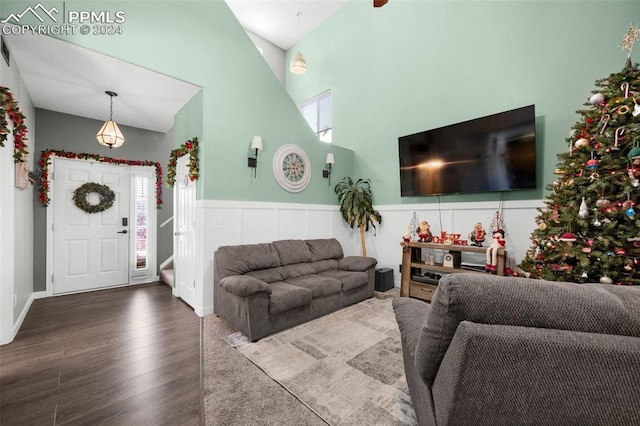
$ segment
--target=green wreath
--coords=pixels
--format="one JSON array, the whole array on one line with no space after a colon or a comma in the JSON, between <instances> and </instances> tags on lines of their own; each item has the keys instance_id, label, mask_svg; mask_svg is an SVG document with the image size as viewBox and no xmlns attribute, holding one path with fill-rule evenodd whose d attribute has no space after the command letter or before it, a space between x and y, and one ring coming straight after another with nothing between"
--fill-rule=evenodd
<instances>
[{"instance_id":1,"label":"green wreath","mask_svg":"<svg viewBox=\"0 0 640 426\"><path fill-rule=\"evenodd\" d=\"M82 185L74 191L73 199L75 206L88 213L98 213L107 210L113 205L115 198L115 194L108 186L93 182L89 182ZM100 197L100 202L97 204L90 204L87 199L87 198L90 193L97 193Z\"/></svg>"}]
</instances>

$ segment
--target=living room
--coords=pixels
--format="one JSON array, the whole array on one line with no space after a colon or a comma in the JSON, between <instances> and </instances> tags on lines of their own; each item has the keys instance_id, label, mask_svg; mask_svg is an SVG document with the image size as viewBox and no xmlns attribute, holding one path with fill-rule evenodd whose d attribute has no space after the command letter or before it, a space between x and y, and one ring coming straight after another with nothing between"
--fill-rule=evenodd
<instances>
[{"instance_id":1,"label":"living room","mask_svg":"<svg viewBox=\"0 0 640 426\"><path fill-rule=\"evenodd\" d=\"M165 136L173 149L196 136L200 141L200 177L196 182L198 222L195 313L205 316L213 311L213 252L221 245L258 243L290 238L338 238L347 254L359 254L359 237L341 220L332 186L346 176L370 178L376 204L384 219L382 227L366 236L369 255L378 259L378 266L392 268L397 287L400 281L401 239L414 213L430 223L434 232L469 233L478 220L488 228L497 209L503 211L506 245L516 264L526 255L538 210L548 193L547 185L554 181L558 153L568 150L567 142L576 114L592 93L594 81L622 69L627 54L618 45L639 10L635 1L498 2L436 1L391 1L382 8L373 8L369 0L350 1L285 53L285 63L289 63L297 51L304 53L309 70L302 76L287 73L284 89L226 4L220 1L202 2L121 3L127 18L122 36L98 37L68 34L56 38L198 86L202 90L176 115L173 133ZM401 136L533 104L536 108L536 189L504 193L410 197L400 196L397 139ZM17 190L8 178L1 181L0 260L4 275L2 285L2 344L11 341L35 296L46 290L45 275L33 276L45 261L36 242L35 216L43 212L32 204L37 189ZM313 169L310 182L304 190L296 193L283 190L272 175L272 157L285 144L299 145L309 157ZM319 143L295 105L331 89L333 105L333 144ZM0 84L11 89L27 119L27 128L38 129L37 119L55 122L55 112L36 110L20 77L20 70L1 65ZM40 149L52 148L43 134L32 132L29 163L37 164ZM245 159L254 154L249 145L256 134L262 137L255 178ZM116 10L110 2L74 2L74 9ZM14 175L9 145L1 150L3 177ZM26 1L0 4L0 16L24 10ZM321 177L328 152L335 155L330 181ZM116 155L128 157L126 150Z\"/></svg>"}]
</instances>

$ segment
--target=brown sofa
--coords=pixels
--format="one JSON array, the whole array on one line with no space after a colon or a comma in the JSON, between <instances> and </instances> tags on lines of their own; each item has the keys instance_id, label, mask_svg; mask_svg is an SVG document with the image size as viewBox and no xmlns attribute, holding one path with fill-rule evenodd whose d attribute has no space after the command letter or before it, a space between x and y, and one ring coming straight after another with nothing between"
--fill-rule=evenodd
<instances>
[{"instance_id":1,"label":"brown sofa","mask_svg":"<svg viewBox=\"0 0 640 426\"><path fill-rule=\"evenodd\" d=\"M283 240L270 243L219 247L214 254L214 313L235 327L253 341L363 300L373 296L376 260L370 257L354 256L344 256L340 243L335 239L314 239L310 240Z\"/></svg>"},{"instance_id":2,"label":"brown sofa","mask_svg":"<svg viewBox=\"0 0 640 426\"><path fill-rule=\"evenodd\" d=\"M415 299L401 298L394 300L393 305L401 333L406 377L419 425L640 425L640 288L598 284L580 284L465 273L449 275L441 279L431 305Z\"/></svg>"}]
</instances>

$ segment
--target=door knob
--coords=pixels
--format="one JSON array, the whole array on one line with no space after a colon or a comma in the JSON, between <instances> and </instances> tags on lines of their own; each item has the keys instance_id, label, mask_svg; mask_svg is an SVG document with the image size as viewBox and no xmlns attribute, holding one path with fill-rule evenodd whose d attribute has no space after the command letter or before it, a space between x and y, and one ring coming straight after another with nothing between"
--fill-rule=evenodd
<instances>
[{"instance_id":1,"label":"door knob","mask_svg":"<svg viewBox=\"0 0 640 426\"><path fill-rule=\"evenodd\" d=\"M122 230L124 231L120 231L117 233L126 234L129 232L126 230Z\"/></svg>"},{"instance_id":2,"label":"door knob","mask_svg":"<svg viewBox=\"0 0 640 426\"><path fill-rule=\"evenodd\" d=\"M174 236L178 236L181 235L181 232L176 232L175 231Z\"/></svg>"}]
</instances>

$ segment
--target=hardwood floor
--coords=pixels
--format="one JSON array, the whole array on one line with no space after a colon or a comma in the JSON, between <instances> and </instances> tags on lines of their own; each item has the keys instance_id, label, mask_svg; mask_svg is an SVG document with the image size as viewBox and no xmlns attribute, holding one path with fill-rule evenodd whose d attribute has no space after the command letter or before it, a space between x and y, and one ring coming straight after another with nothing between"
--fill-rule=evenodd
<instances>
[{"instance_id":1,"label":"hardwood floor","mask_svg":"<svg viewBox=\"0 0 640 426\"><path fill-rule=\"evenodd\" d=\"M171 295L171 289L165 284L157 283L35 300L16 338L11 344L0 346L0 425L199 425L201 418L201 373L200 344L201 322L190 307Z\"/></svg>"}]
</instances>

